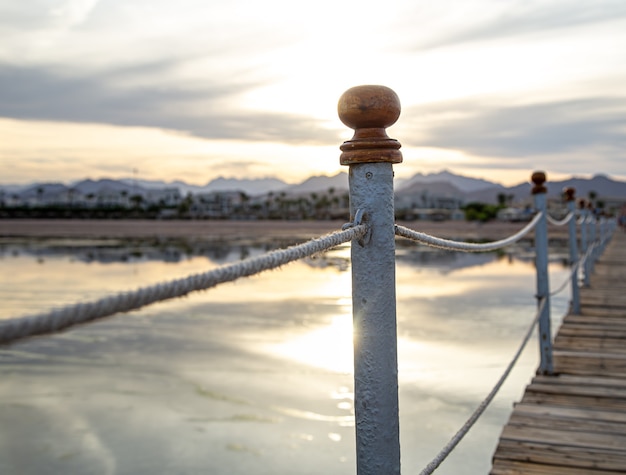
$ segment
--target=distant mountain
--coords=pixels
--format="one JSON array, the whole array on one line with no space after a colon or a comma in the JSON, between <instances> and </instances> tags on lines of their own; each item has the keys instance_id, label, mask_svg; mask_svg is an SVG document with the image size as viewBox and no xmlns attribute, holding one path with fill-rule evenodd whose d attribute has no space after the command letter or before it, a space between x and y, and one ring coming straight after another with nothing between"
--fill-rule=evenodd
<instances>
[{"instance_id":1,"label":"distant mountain","mask_svg":"<svg viewBox=\"0 0 626 475\"><path fill-rule=\"evenodd\" d=\"M204 185L191 185L181 181L170 182L126 179L117 180L109 179L92 180L88 179L72 183L68 185L61 183L36 183L22 186L10 185L0 185L0 190L6 194L17 194L23 199L36 199L58 195L73 189L83 194L124 191L129 196L136 194L144 195L151 189L178 188L182 195L223 191L242 191L251 196L258 196L278 191L296 195L327 192L331 187L337 192L348 190L348 174L343 171L333 176L317 176L311 177L298 184L290 185L276 178L249 179L217 178ZM484 180L454 174L448 171L426 174L419 173L409 179L396 182L396 194L405 202L418 202L425 194L434 197L462 199L466 202L475 201L497 204L499 195L513 196L513 202L529 199L531 183L523 183L510 187ZM547 182L548 193L550 197L558 197L565 187L575 187L577 196L587 198L590 192L595 192L597 198L626 199L626 182L614 180L604 175L597 175L590 179L575 177L566 180Z\"/></svg>"},{"instance_id":2,"label":"distant mountain","mask_svg":"<svg viewBox=\"0 0 626 475\"><path fill-rule=\"evenodd\" d=\"M69 188L63 184L59 183L46 183L44 184L36 184L30 185L21 190L17 192L22 198L29 198L44 197L57 194L65 191Z\"/></svg>"},{"instance_id":3,"label":"distant mountain","mask_svg":"<svg viewBox=\"0 0 626 475\"><path fill-rule=\"evenodd\" d=\"M124 179L119 179L119 183L120 182L132 187L134 186L139 187L143 189L159 189L175 187L179 184L185 185L187 184L181 181L170 182L166 182L159 180L150 180L136 179L126 178Z\"/></svg>"},{"instance_id":4,"label":"distant mountain","mask_svg":"<svg viewBox=\"0 0 626 475\"><path fill-rule=\"evenodd\" d=\"M242 179L217 177L202 188L208 192L218 191L244 191L251 196L265 194L271 191L279 191L289 187L287 183L279 179L275 178L249 179Z\"/></svg>"},{"instance_id":5,"label":"distant mountain","mask_svg":"<svg viewBox=\"0 0 626 475\"><path fill-rule=\"evenodd\" d=\"M25 185L6 184L4 185L0 185L0 190L7 194L11 194L18 193L25 189Z\"/></svg>"},{"instance_id":6,"label":"distant mountain","mask_svg":"<svg viewBox=\"0 0 626 475\"><path fill-rule=\"evenodd\" d=\"M71 186L76 190L86 195L91 193L106 192L119 192L124 191L128 193L129 195L143 191L142 187L126 183L122 181L107 179L101 179L96 181L89 179L77 182L76 182Z\"/></svg>"},{"instance_id":7,"label":"distant mountain","mask_svg":"<svg viewBox=\"0 0 626 475\"><path fill-rule=\"evenodd\" d=\"M334 176L316 176L308 178L301 183L295 185L291 185L277 178L255 178L251 179L241 178L230 178L218 177L204 185L193 185L180 181L171 182L124 179L120 181L129 185L135 183L139 186L146 189L165 188L178 188L183 195L190 193L194 194L201 193L210 193L218 191L242 191L251 196L257 196L280 191L296 194L326 191L330 188L338 190L348 190L348 173L342 172Z\"/></svg>"},{"instance_id":8,"label":"distant mountain","mask_svg":"<svg viewBox=\"0 0 626 475\"><path fill-rule=\"evenodd\" d=\"M452 173L447 170L435 173L427 174L418 173L411 178L400 183L397 187L398 191L408 188L423 184L444 183L450 184L463 193L468 193L493 188L504 188L504 186L496 183L491 182L486 180L463 176Z\"/></svg>"},{"instance_id":9,"label":"distant mountain","mask_svg":"<svg viewBox=\"0 0 626 475\"><path fill-rule=\"evenodd\" d=\"M218 192L216 191L241 191L253 196L265 194L271 191L278 191L290 186L285 182L276 178L246 179L242 179L218 177L204 185L192 185L179 180L171 182L143 180L125 179L119 181L130 185L134 183L142 188L147 189L177 188L184 195L191 194Z\"/></svg>"},{"instance_id":10,"label":"distant mountain","mask_svg":"<svg viewBox=\"0 0 626 475\"><path fill-rule=\"evenodd\" d=\"M462 197L467 195L452 183L442 181L440 182L417 181L407 186L400 187L396 192L397 197L406 197L418 195L421 196L425 194L443 197Z\"/></svg>"},{"instance_id":11,"label":"distant mountain","mask_svg":"<svg viewBox=\"0 0 626 475\"><path fill-rule=\"evenodd\" d=\"M196 185L191 185L179 180L170 182L167 182L159 180L146 180L125 178L127 179L120 179L119 181L129 186L144 190L154 190L172 188L177 188L184 197L189 193L195 194L205 192L204 187Z\"/></svg>"},{"instance_id":12,"label":"distant mountain","mask_svg":"<svg viewBox=\"0 0 626 475\"><path fill-rule=\"evenodd\" d=\"M348 189L348 174L344 172L341 172L333 176L317 176L311 177L299 184L290 186L283 190L288 193L298 194L316 192L328 191L329 187L337 191Z\"/></svg>"},{"instance_id":13,"label":"distant mountain","mask_svg":"<svg viewBox=\"0 0 626 475\"><path fill-rule=\"evenodd\" d=\"M21 199L46 199L73 191L77 192L84 195L102 193L118 193L124 191L130 196L135 193L140 194L144 193L145 189L139 186L132 186L116 180L108 179L95 180L87 179L67 185L62 183L37 183L24 186L20 188L15 188L9 193L19 195ZM0 189L8 192L7 188L0 184Z\"/></svg>"},{"instance_id":14,"label":"distant mountain","mask_svg":"<svg viewBox=\"0 0 626 475\"><path fill-rule=\"evenodd\" d=\"M576 189L576 196L587 198L590 192L595 192L598 197L613 198L626 198L626 182L617 181L610 178L605 175L596 175L591 179L587 179L576 177L557 182L548 182L547 186L549 195L557 195L562 192L563 188L568 187L572 187Z\"/></svg>"},{"instance_id":15,"label":"distant mountain","mask_svg":"<svg viewBox=\"0 0 626 475\"><path fill-rule=\"evenodd\" d=\"M588 198L590 192L595 192L597 198L626 199L626 182L617 181L609 178L604 175L597 175L590 179L577 177L559 181L548 181L546 185L549 197L554 198L560 196L564 188L569 187L573 187L576 191L576 198ZM528 182L507 188L495 188L477 191L466 195L466 200L471 201L475 201L496 203L498 200L498 195L502 193L509 195L513 195L515 201L522 201L527 199L530 195L532 187L532 183Z\"/></svg>"}]
</instances>

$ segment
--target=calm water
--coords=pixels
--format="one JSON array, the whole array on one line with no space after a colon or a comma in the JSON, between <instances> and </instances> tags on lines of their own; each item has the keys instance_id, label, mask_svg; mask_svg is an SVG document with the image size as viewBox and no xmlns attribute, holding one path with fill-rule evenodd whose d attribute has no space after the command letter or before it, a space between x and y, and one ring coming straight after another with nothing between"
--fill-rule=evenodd
<instances>
[{"instance_id":1,"label":"calm water","mask_svg":"<svg viewBox=\"0 0 626 475\"><path fill-rule=\"evenodd\" d=\"M6 347L0 351L0 474L289 474L355 474L351 339L350 265L347 245L314 259L294 263L277 270L60 334ZM398 247L397 277L401 440L403 473L418 473L459 428L491 388L514 353L534 313L534 267L521 248L518 257L444 252L403 244ZM4 241L0 243L0 318L13 317L203 271L265 251L268 246L161 242L152 244L109 241ZM520 362L488 411L437 474L486 474L501 429L537 366L537 341L531 341ZM553 299L554 325L565 314L568 291ZM556 262L549 271L554 288L566 278L567 269Z\"/></svg>"}]
</instances>

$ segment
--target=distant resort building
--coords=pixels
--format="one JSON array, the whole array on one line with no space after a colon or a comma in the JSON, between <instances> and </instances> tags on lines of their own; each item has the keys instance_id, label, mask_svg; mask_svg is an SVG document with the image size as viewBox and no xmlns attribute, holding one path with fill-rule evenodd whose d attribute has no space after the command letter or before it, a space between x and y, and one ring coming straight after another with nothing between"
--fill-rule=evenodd
<instances>
[{"instance_id":1,"label":"distant resort building","mask_svg":"<svg viewBox=\"0 0 626 475\"><path fill-rule=\"evenodd\" d=\"M144 199L149 206L154 204L167 207L175 207L180 205L183 199L183 198L178 188L170 187L169 188L157 189L149 189L143 194Z\"/></svg>"},{"instance_id":2,"label":"distant resort building","mask_svg":"<svg viewBox=\"0 0 626 475\"><path fill-rule=\"evenodd\" d=\"M244 192L248 183L241 189L218 191L205 191L211 188L181 184L181 187L146 182L143 186L134 180L84 180L68 186L60 183L36 184L24 188L8 185L0 188L0 206L5 217L49 216L106 217L146 217L160 219L285 219L289 220L312 219L322 220L333 219L350 220L350 204L347 189L333 177L326 180L318 178L306 180L303 184L271 191ZM418 183L398 187L395 193L395 209L398 220L426 220L431 221L462 220L471 214L468 219L496 219L504 221L528 221L534 213L533 199L528 190L496 188L486 193L462 191L448 183ZM610 182L616 184L603 196L589 190L591 185L584 186L580 197L593 196L594 213L618 214L626 200L626 191L620 191L619 182ZM551 216L560 219L568 214L567 206L557 192L548 197L548 206ZM484 217L475 218L474 205L484 205L488 211L476 211ZM241 186L236 180L231 186Z\"/></svg>"},{"instance_id":3,"label":"distant resort building","mask_svg":"<svg viewBox=\"0 0 626 475\"><path fill-rule=\"evenodd\" d=\"M244 193L238 191L226 192L221 192L201 193L194 195L190 198L190 204L189 213L190 217L203 219L210 218L226 218L233 214L234 210L242 205L246 201Z\"/></svg>"},{"instance_id":4,"label":"distant resort building","mask_svg":"<svg viewBox=\"0 0 626 475\"><path fill-rule=\"evenodd\" d=\"M408 221L415 220L443 221L448 220L463 220L465 216L462 208L466 202L461 196L439 195L430 193L426 190L422 192L410 194L397 194L395 200L396 215L400 218Z\"/></svg>"},{"instance_id":5,"label":"distant resort building","mask_svg":"<svg viewBox=\"0 0 626 475\"><path fill-rule=\"evenodd\" d=\"M497 215L497 219L501 221L516 222L521 222L530 221L534 214L534 210L529 206L523 208L507 207L502 209L498 211Z\"/></svg>"}]
</instances>

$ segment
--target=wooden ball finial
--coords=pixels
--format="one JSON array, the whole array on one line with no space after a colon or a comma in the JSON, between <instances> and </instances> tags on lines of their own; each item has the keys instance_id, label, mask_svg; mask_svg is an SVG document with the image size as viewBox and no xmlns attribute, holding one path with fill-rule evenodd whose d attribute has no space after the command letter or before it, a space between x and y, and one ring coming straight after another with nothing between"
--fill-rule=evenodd
<instances>
[{"instance_id":1,"label":"wooden ball finial","mask_svg":"<svg viewBox=\"0 0 626 475\"><path fill-rule=\"evenodd\" d=\"M543 185L546 181L546 176L545 172L541 171L536 171L531 175L531 180L535 185L532 190L532 194L545 193L547 192L547 188Z\"/></svg>"},{"instance_id":2,"label":"wooden ball finial","mask_svg":"<svg viewBox=\"0 0 626 475\"><path fill-rule=\"evenodd\" d=\"M578 200L578 206L580 210L585 209L587 205L586 204L586 200L583 198L582 198Z\"/></svg>"},{"instance_id":3,"label":"wooden ball finial","mask_svg":"<svg viewBox=\"0 0 626 475\"><path fill-rule=\"evenodd\" d=\"M563 190L564 195L567 202L575 201L575 188L571 187L565 187Z\"/></svg>"},{"instance_id":4,"label":"wooden ball finial","mask_svg":"<svg viewBox=\"0 0 626 475\"><path fill-rule=\"evenodd\" d=\"M389 138L385 129L395 123L399 117L401 109L399 98L393 90L384 86L370 85L364 85L351 88L342 95L338 103L338 112L340 120L349 127L356 130L352 139L343 143L340 148L342 152L340 159L341 165L349 165L359 163L383 162L402 163L402 154L399 150L401 145L397 140Z\"/></svg>"}]
</instances>

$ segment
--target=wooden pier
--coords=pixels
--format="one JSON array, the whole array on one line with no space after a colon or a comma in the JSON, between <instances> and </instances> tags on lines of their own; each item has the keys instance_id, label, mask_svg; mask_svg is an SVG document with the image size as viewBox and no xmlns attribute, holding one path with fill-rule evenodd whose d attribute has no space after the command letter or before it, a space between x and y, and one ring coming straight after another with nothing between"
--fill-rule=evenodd
<instances>
[{"instance_id":1,"label":"wooden pier","mask_svg":"<svg viewBox=\"0 0 626 475\"><path fill-rule=\"evenodd\" d=\"M521 402L516 404L509 421L503 430L493 460L491 475L603 474L626 473L626 234L618 229L603 254L597 262L588 288L581 288L581 315L567 315L556 336L554 347L554 365L557 376L536 376L526 390Z\"/></svg>"}]
</instances>

